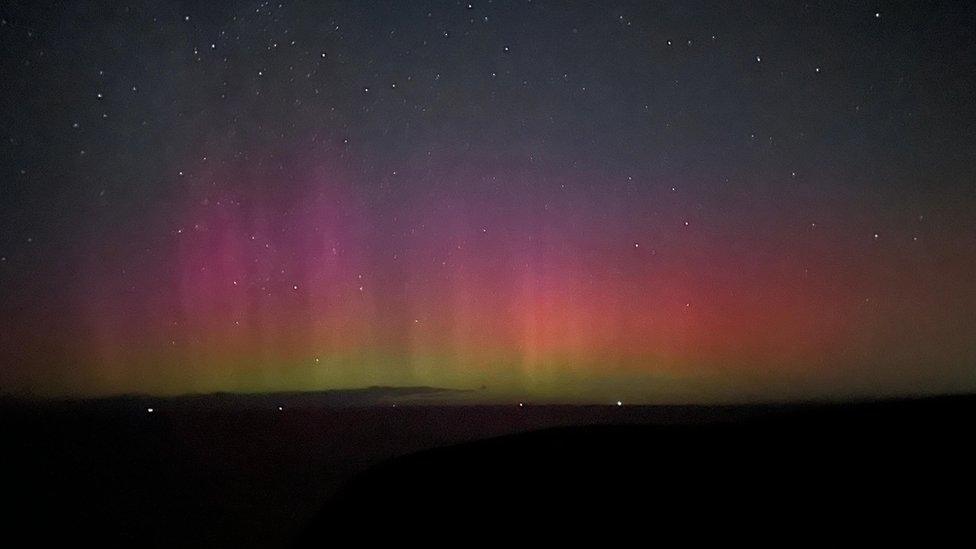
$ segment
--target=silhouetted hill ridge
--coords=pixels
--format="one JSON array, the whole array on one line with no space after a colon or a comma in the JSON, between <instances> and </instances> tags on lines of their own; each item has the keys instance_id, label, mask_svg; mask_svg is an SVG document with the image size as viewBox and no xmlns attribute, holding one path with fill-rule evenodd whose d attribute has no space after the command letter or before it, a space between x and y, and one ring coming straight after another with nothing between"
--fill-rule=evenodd
<instances>
[{"instance_id":1,"label":"silhouetted hill ridge","mask_svg":"<svg viewBox=\"0 0 976 549\"><path fill-rule=\"evenodd\" d=\"M974 488L972 435L975 397L949 397L932 399L792 407L740 421L673 425L600 425L557 427L427 450L381 463L351 481L328 503L302 539L300 546L319 546L327 528L333 536L345 531L378 538L391 530L359 530L363 518L402 533L432 517L456 524L475 523L489 517L529 517L535 526L561 523L574 516L590 524L638 530L651 526L655 536L713 533L719 542L722 534L760 520L764 528L816 530L887 528L938 520L942 525L965 512L957 498ZM642 517L638 523L626 523L626 517Z\"/></svg>"}]
</instances>

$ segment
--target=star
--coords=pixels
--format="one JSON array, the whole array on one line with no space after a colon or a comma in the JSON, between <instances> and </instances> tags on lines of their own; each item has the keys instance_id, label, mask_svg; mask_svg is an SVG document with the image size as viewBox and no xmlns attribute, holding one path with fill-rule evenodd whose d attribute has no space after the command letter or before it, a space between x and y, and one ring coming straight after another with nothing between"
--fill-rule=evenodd
<instances>
[{"instance_id":1,"label":"star","mask_svg":"<svg viewBox=\"0 0 976 549\"><path fill-rule=\"evenodd\" d=\"M884 386L931 392L967 376L951 359L969 352L959 324L974 313L966 300L945 308L942 298L967 291L972 224L965 214L976 207L968 158L976 156L976 145L959 137L966 108L945 84L973 79L968 49L945 46L971 33L970 18L944 5L900 6L882 28L879 5L839 5L805 19L780 2L751 6L749 18L718 18L708 6L689 5L662 21L655 11L577 2L554 9L529 2L464 2L419 11L376 3L264 3L191 15L192 5L127 15L129 26L102 16L86 3L54 11L22 1L3 25L7 131L0 137L4 200L0 200L0 275L9 323L33 337L17 337L9 375L25 392L188 391L197 388L275 390L283 386L322 389L364 383L468 386L490 377L521 406L551 400L616 405L612 392L681 399L694 386L708 399L760 387L764 397L847 395L854 380L826 372L856 371ZM900 39L890 26L916 20L939 21L939 31ZM658 383L660 360L681 366L682 383ZM873 314L844 318L869 285ZM728 383L710 384L711 364L722 364ZM888 299L915 287L906 307Z\"/></svg>"}]
</instances>

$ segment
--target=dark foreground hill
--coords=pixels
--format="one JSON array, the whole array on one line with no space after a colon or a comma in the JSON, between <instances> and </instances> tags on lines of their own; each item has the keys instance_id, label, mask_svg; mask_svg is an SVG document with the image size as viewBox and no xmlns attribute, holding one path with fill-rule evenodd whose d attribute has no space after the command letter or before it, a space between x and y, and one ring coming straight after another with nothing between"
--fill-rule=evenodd
<instances>
[{"instance_id":1,"label":"dark foreground hill","mask_svg":"<svg viewBox=\"0 0 976 549\"><path fill-rule=\"evenodd\" d=\"M90 541L108 547L273 547L334 545L348 536L430 540L449 525L468 525L471 535L524 526L564 534L584 525L615 531L641 528L655 535L672 529L694 537L746 527L759 531L802 519L795 532L816 532L845 521L868 526L876 512L887 518L879 532L921 523L920 518L935 513L943 520L932 532L943 532L972 509L974 453L971 447L976 397L953 397L843 405L681 406L538 406L320 405L304 396L284 402L224 397L213 399L124 399L52 403L0 402L5 511L0 520L6 539L27 541L34 546L75 545Z\"/></svg>"},{"instance_id":2,"label":"dark foreground hill","mask_svg":"<svg viewBox=\"0 0 976 549\"><path fill-rule=\"evenodd\" d=\"M454 531L540 535L563 540L585 530L598 532L603 540L626 533L656 540L705 541L724 544L767 536L783 544L806 540L878 542L912 532L930 541L951 531L964 532L972 520L976 467L972 398L940 399L792 408L730 422L671 425L604 425L554 428L429 450L385 462L357 477L332 498L300 539L300 547L324 547L349 535L359 539L431 541L432 525L452 526Z\"/></svg>"}]
</instances>

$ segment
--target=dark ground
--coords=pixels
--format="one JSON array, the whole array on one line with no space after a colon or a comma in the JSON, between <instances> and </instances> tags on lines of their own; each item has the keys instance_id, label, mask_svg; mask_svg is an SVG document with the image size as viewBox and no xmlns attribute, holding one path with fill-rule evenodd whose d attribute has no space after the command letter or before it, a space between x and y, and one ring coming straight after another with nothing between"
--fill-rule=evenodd
<instances>
[{"instance_id":1,"label":"dark ground","mask_svg":"<svg viewBox=\"0 0 976 549\"><path fill-rule=\"evenodd\" d=\"M693 538L714 536L753 524L791 526L794 534L843 525L886 529L916 525L925 517L937 518L942 532L973 515L975 456L972 444L976 396L853 404L704 407L408 406L271 408L247 406L160 406L150 415L141 401L129 399L50 404L3 403L1 411L6 498L15 505L3 514L7 534L26 533L36 542L97 540L101 546L221 547L327 546L344 533L364 538L429 536L442 524L476 523L481 530L519 524L565 532L581 523L674 533Z\"/></svg>"}]
</instances>

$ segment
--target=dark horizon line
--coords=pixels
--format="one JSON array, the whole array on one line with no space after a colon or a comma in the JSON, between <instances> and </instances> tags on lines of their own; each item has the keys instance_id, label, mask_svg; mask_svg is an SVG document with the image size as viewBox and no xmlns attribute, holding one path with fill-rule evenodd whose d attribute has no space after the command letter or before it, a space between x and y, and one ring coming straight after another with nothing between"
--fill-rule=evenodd
<instances>
[{"instance_id":1,"label":"dark horizon line","mask_svg":"<svg viewBox=\"0 0 976 549\"><path fill-rule=\"evenodd\" d=\"M333 402L301 402L300 407L374 408L395 405L401 407L436 407L440 406L461 407L559 407L574 408L597 407L657 408L720 408L794 406L815 406L877 404L905 402L951 400L976 398L976 392L952 392L865 396L860 394L841 397L811 397L794 399L782 398L737 401L725 400L708 403L694 402L624 403L591 401L575 403L512 398L511 400L491 399L480 402L442 400L424 401L424 397L442 397L475 393L483 389L463 389L427 386L394 386L372 385L359 388L257 392L218 391L203 393L186 393L170 395L155 395L147 393L123 393L95 396L52 396L19 394L0 391L0 403L49 404L72 404L121 402L125 401L150 402L200 401L227 399L254 400L332 398ZM399 397L406 399L395 403L387 399ZM288 405L287 400L277 404Z\"/></svg>"}]
</instances>

